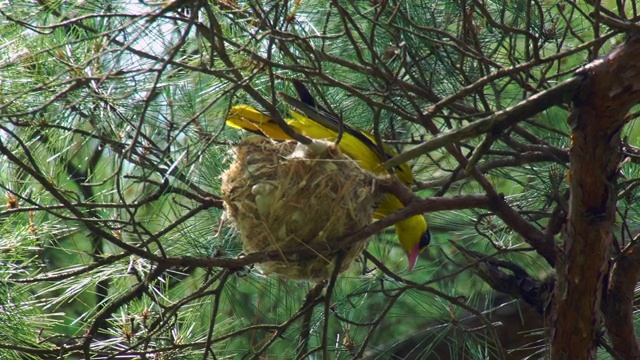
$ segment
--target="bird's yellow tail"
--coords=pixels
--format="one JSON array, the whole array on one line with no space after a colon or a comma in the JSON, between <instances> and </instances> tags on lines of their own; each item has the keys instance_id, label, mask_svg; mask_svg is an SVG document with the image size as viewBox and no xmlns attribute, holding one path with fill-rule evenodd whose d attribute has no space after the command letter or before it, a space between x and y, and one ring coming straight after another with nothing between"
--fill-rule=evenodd
<instances>
[{"instance_id":1,"label":"bird's yellow tail","mask_svg":"<svg viewBox=\"0 0 640 360\"><path fill-rule=\"evenodd\" d=\"M249 105L238 105L233 107L232 107L226 119L226 122L229 126L247 131L264 136L278 141L291 140L291 138L283 131L281 127L270 118Z\"/></svg>"}]
</instances>

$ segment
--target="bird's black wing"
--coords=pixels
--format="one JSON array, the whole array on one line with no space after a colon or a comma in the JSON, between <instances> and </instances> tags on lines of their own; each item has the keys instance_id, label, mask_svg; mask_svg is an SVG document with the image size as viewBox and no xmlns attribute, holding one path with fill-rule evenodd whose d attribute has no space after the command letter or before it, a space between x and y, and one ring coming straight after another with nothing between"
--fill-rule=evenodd
<instances>
[{"instance_id":1,"label":"bird's black wing","mask_svg":"<svg viewBox=\"0 0 640 360\"><path fill-rule=\"evenodd\" d=\"M391 158L391 156L382 151L380 147L370 138L357 129L345 123L322 106L317 104L306 86L301 82L297 80L292 80L293 84L299 98L299 100L292 97L284 93L279 94L285 102L304 114L304 115L317 122L323 126L336 132L336 133L345 132L355 137L378 155L381 159L385 161Z\"/></svg>"}]
</instances>

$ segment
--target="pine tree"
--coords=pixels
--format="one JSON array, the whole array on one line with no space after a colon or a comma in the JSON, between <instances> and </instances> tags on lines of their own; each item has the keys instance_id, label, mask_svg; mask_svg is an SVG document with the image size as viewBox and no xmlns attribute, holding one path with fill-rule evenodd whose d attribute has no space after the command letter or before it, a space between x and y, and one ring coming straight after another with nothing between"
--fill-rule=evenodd
<instances>
[{"instance_id":1,"label":"pine tree","mask_svg":"<svg viewBox=\"0 0 640 360\"><path fill-rule=\"evenodd\" d=\"M634 304L640 272L638 257L638 105L640 101L640 16L635 2L511 1L279 1L69 2L40 0L4 2L0 8L0 183L7 202L0 210L0 358L77 358L310 358L509 359L549 357L553 359L640 358ZM260 273L260 264L282 255L276 251L243 254L239 234L223 210L220 175L231 165L233 145L248 135L224 124L232 106L247 103L281 124L292 109L285 99L296 94L295 81L305 83L320 107L344 124L370 132L380 149L385 144L399 153L385 162L387 171L407 162L416 177L410 189L396 181L381 180L380 188L401 198L405 208L343 237L345 246L370 240L367 250L343 273L322 281L293 281ZM433 241L411 272L391 225L417 214L426 214ZM303 246L282 254L289 262L315 253Z\"/></svg>"}]
</instances>

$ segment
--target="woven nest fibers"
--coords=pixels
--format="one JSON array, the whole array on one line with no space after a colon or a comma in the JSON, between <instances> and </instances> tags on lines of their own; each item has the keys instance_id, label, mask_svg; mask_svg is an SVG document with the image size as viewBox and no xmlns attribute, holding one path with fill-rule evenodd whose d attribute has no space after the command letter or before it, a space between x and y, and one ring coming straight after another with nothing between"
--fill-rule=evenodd
<instances>
[{"instance_id":1,"label":"woven nest fibers","mask_svg":"<svg viewBox=\"0 0 640 360\"><path fill-rule=\"evenodd\" d=\"M291 141L285 142L274 142L266 138L254 137L240 142L233 151L234 161L222 177L222 191L225 208L241 236L245 253L260 252L275 250L281 251L305 245L315 250L313 256L293 256L263 263L258 265L265 275L276 274L286 278L298 280L317 280L330 278L335 266L339 239L371 223L378 192L375 188L375 176L361 169L355 162L344 155L330 142L316 141L308 146ZM344 271L366 246L368 241L362 241L346 249L339 271Z\"/></svg>"}]
</instances>

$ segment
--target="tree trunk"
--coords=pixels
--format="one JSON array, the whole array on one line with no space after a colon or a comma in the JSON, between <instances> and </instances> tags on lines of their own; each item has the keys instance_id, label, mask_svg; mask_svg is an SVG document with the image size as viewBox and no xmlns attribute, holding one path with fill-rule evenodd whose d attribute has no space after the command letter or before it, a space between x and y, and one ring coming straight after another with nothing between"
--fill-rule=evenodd
<instances>
[{"instance_id":1,"label":"tree trunk","mask_svg":"<svg viewBox=\"0 0 640 360\"><path fill-rule=\"evenodd\" d=\"M625 115L633 105L640 102L640 37L636 36L604 57L593 62L578 73L584 80L574 100L574 107L570 120L572 131L572 144L570 152L570 170L569 177L571 193L567 225L564 234L564 246L558 253L554 314L552 314L553 326L551 333L551 359L596 359L598 340L603 318L601 308L606 289L605 280L609 270L617 196L616 191L616 182L621 155L620 151L621 141L620 133L625 121Z\"/></svg>"}]
</instances>

